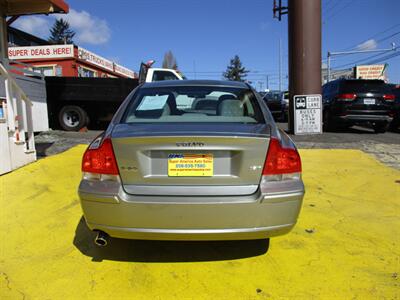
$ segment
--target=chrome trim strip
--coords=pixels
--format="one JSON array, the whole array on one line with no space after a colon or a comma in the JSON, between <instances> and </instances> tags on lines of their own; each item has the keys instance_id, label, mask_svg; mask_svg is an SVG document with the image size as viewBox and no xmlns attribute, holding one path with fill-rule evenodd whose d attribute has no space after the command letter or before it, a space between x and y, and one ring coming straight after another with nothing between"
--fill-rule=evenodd
<instances>
[{"instance_id":1,"label":"chrome trim strip","mask_svg":"<svg viewBox=\"0 0 400 300\"><path fill-rule=\"evenodd\" d=\"M151 185L124 185L123 187L126 192L131 195L158 195L179 196L235 196L250 195L255 193L258 189L258 185L230 186L209 186L211 185L203 186L173 186Z\"/></svg>"},{"instance_id":2,"label":"chrome trim strip","mask_svg":"<svg viewBox=\"0 0 400 300\"><path fill-rule=\"evenodd\" d=\"M99 224L89 223L88 224L90 228L108 228L109 230L124 231L128 232L145 233L170 234L210 234L243 233L262 232L285 228L294 226L296 224L287 224L264 227L244 228L205 229L171 229L149 228L134 228L118 227Z\"/></svg>"}]
</instances>

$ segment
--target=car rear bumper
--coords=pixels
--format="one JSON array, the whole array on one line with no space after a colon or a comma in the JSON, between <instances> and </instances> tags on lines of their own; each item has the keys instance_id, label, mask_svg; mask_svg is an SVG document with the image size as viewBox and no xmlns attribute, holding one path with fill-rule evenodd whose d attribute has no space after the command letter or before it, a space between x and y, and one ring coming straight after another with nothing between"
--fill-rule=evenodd
<instances>
[{"instance_id":1,"label":"car rear bumper","mask_svg":"<svg viewBox=\"0 0 400 300\"><path fill-rule=\"evenodd\" d=\"M236 197L183 197L139 196L127 194L119 184L115 183L111 189L107 187L102 194L91 192L87 181L83 179L78 191L85 219L90 230L102 230L112 237L134 239L167 240L227 240L260 239L284 234L290 231L296 223L301 207L304 194L304 188L301 182L289 192L281 193L262 194L258 191L252 195ZM94 190L100 190L97 186Z\"/></svg>"},{"instance_id":2,"label":"car rear bumper","mask_svg":"<svg viewBox=\"0 0 400 300\"><path fill-rule=\"evenodd\" d=\"M359 122L391 122L393 118L386 115L347 115L343 116L337 116L337 118L344 121Z\"/></svg>"},{"instance_id":3,"label":"car rear bumper","mask_svg":"<svg viewBox=\"0 0 400 300\"><path fill-rule=\"evenodd\" d=\"M227 240L244 240L263 239L274 236L282 235L287 233L292 229L295 224L287 224L267 227L245 228L215 229L171 229L149 228L116 227L97 224L87 222L88 227L92 230L100 230L105 232L110 236L118 238L129 239L152 240L190 240L194 241Z\"/></svg>"}]
</instances>

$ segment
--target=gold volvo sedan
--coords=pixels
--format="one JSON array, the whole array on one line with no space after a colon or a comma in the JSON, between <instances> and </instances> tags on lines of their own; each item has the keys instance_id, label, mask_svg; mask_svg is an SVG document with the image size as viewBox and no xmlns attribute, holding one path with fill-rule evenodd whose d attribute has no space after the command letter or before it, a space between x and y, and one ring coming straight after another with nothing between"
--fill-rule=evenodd
<instances>
[{"instance_id":1,"label":"gold volvo sedan","mask_svg":"<svg viewBox=\"0 0 400 300\"><path fill-rule=\"evenodd\" d=\"M267 107L261 98L248 84L239 82L183 80L146 83L133 90L116 113L107 130L91 143L84 154L82 164L83 175L78 191L86 223L91 230L98 232L95 241L98 246L105 246L110 237L130 239L172 240L223 240L264 239L289 232L295 224L300 211L305 190L301 176L301 160L295 146L288 136L277 128Z\"/></svg>"}]
</instances>

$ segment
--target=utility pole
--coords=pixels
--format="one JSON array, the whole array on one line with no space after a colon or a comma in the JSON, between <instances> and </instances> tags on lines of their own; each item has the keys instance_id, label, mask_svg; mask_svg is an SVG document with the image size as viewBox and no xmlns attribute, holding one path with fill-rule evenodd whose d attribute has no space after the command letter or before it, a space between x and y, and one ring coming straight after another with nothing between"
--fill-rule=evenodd
<instances>
[{"instance_id":1,"label":"utility pole","mask_svg":"<svg viewBox=\"0 0 400 300\"><path fill-rule=\"evenodd\" d=\"M321 94L321 0L288 0L288 24L289 46L289 132L294 134L294 95L301 95Z\"/></svg>"},{"instance_id":2,"label":"utility pole","mask_svg":"<svg viewBox=\"0 0 400 300\"><path fill-rule=\"evenodd\" d=\"M282 91L282 56L281 54L282 42L281 38L279 38L279 91Z\"/></svg>"},{"instance_id":3,"label":"utility pole","mask_svg":"<svg viewBox=\"0 0 400 300\"><path fill-rule=\"evenodd\" d=\"M258 81L259 86L259 90L261 93L262 89L263 83L262 81Z\"/></svg>"},{"instance_id":4,"label":"utility pole","mask_svg":"<svg viewBox=\"0 0 400 300\"><path fill-rule=\"evenodd\" d=\"M270 90L269 89L269 75L266 75L266 89Z\"/></svg>"}]
</instances>

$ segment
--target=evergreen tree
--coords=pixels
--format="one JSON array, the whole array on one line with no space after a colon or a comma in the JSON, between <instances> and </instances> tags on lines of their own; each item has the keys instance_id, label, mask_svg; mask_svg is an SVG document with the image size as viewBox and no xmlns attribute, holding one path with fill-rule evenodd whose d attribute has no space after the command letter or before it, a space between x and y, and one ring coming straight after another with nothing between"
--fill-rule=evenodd
<instances>
[{"instance_id":1,"label":"evergreen tree","mask_svg":"<svg viewBox=\"0 0 400 300\"><path fill-rule=\"evenodd\" d=\"M245 78L249 72L249 70L247 70L243 67L240 59L238 55L235 55L230 61L230 65L228 65L226 70L223 74L223 77L231 81L244 81Z\"/></svg>"},{"instance_id":2,"label":"evergreen tree","mask_svg":"<svg viewBox=\"0 0 400 300\"><path fill-rule=\"evenodd\" d=\"M48 40L50 43L55 44L72 44L73 42L72 38L74 37L75 33L74 31L70 29L70 26L68 22L61 18L57 19L50 30L50 36Z\"/></svg>"},{"instance_id":3,"label":"evergreen tree","mask_svg":"<svg viewBox=\"0 0 400 300\"><path fill-rule=\"evenodd\" d=\"M163 68L165 68L177 70L178 68L176 59L173 54L171 50L170 50L165 53L162 65Z\"/></svg>"}]
</instances>

